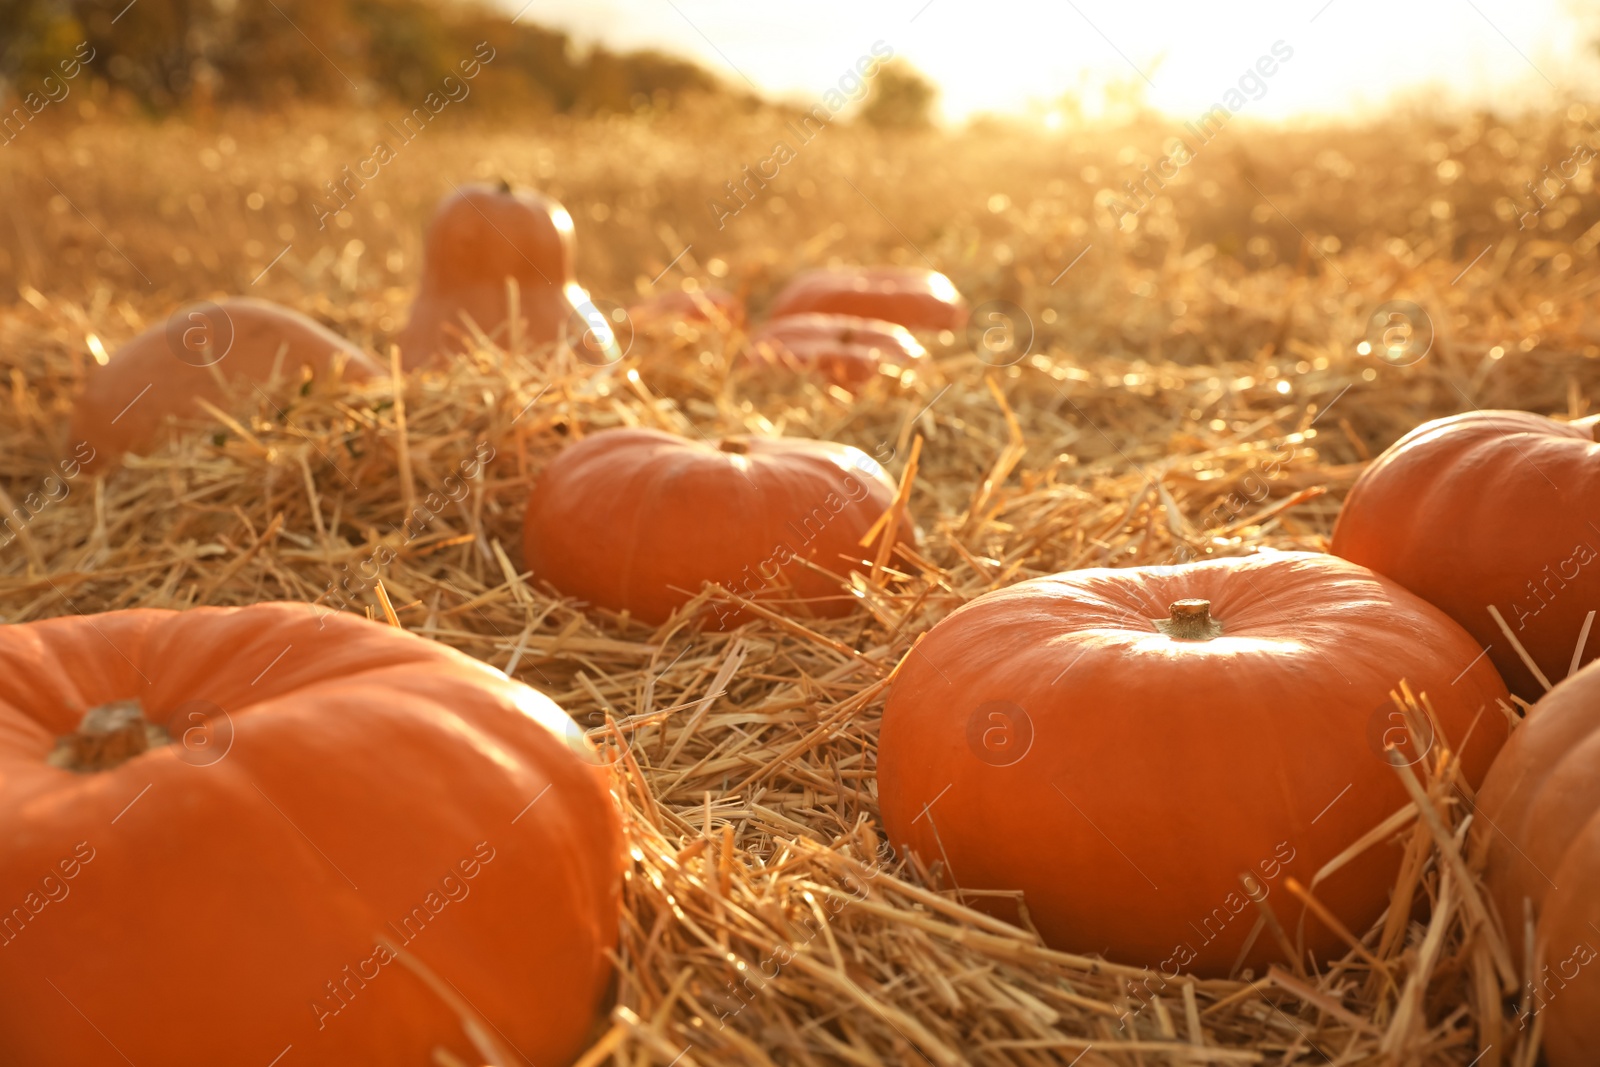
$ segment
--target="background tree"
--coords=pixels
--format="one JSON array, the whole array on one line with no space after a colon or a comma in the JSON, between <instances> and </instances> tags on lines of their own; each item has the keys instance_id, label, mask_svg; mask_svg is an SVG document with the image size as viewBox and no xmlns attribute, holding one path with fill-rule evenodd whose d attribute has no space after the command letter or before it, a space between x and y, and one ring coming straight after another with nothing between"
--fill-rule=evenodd
<instances>
[{"instance_id":1,"label":"background tree","mask_svg":"<svg viewBox=\"0 0 1600 1067\"><path fill-rule=\"evenodd\" d=\"M0 102L27 94L84 40L95 50L87 73L152 112L224 103L278 107L291 100L336 104L385 98L414 107L485 40L495 49L495 61L483 67L480 102L493 110L586 111L628 110L642 101L667 104L683 94L723 92L720 81L693 63L652 52L616 53L597 47L584 53L565 35L484 5L433 0L137 0L0 0Z\"/></svg>"},{"instance_id":2,"label":"background tree","mask_svg":"<svg viewBox=\"0 0 1600 1067\"><path fill-rule=\"evenodd\" d=\"M934 85L916 69L898 57L883 65L872 80L867 99L861 110L861 119L874 126L889 129L917 129L931 126L938 93Z\"/></svg>"}]
</instances>

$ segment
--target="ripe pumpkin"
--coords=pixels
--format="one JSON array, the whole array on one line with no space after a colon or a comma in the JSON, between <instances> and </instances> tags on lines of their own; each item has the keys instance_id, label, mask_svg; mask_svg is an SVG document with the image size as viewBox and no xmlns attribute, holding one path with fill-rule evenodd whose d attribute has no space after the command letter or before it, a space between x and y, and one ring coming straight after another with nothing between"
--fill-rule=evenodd
<instances>
[{"instance_id":1,"label":"ripe pumpkin","mask_svg":"<svg viewBox=\"0 0 1600 1067\"><path fill-rule=\"evenodd\" d=\"M1303 907L1283 887L1286 874L1309 886L1321 867L1407 802L1380 743L1392 723L1389 693L1402 679L1431 699L1448 743L1460 746L1468 780L1478 782L1506 734L1503 685L1470 637L1444 614L1385 578L1333 556L1275 553L1163 567L1082 570L1029 580L969 601L922 636L899 666L883 713L878 758L879 798L887 834L966 890L1022 890L1030 919L1053 947L1098 953L1172 977L1180 970L1225 975L1240 956L1265 900L1292 938ZM1314 888L1319 899L1352 930L1364 931L1386 906L1401 855L1397 847L1380 845ZM1342 942L1307 916L1306 945L1320 955L1343 951ZM1245 956L1253 964L1282 955L1273 934L1262 932Z\"/></svg>"},{"instance_id":2,"label":"ripe pumpkin","mask_svg":"<svg viewBox=\"0 0 1600 1067\"><path fill-rule=\"evenodd\" d=\"M1600 883L1600 666L1591 664L1556 686L1534 706L1493 765L1478 796L1474 845L1484 861L1487 886L1518 964L1524 960L1525 899L1530 902L1544 961L1537 973L1523 976L1532 988L1534 1010L1544 1018L1544 1049L1551 1067L1575 1067L1594 1063L1594 1050L1600 1047L1600 966L1593 965L1600 953L1600 901L1594 890Z\"/></svg>"},{"instance_id":3,"label":"ripe pumpkin","mask_svg":"<svg viewBox=\"0 0 1600 1067\"><path fill-rule=\"evenodd\" d=\"M680 323L705 324L724 332L743 327L745 319L745 309L739 297L723 289L709 289L679 290L658 294L629 308L627 313L637 329L648 329L659 325Z\"/></svg>"},{"instance_id":4,"label":"ripe pumpkin","mask_svg":"<svg viewBox=\"0 0 1600 1067\"><path fill-rule=\"evenodd\" d=\"M206 412L193 402L200 397L226 411L229 403L224 386L254 396L247 383L267 383L276 371L284 381L296 382L306 368L317 380L340 375L355 382L383 374L383 369L356 346L307 317L270 302L247 298L228 298L216 303L197 303L179 309L161 325L150 328L114 352L105 365L91 370L85 390L76 402L71 422L72 442L89 442L98 460L115 460L125 452L144 452L158 444L168 419L208 419Z\"/></svg>"},{"instance_id":5,"label":"ripe pumpkin","mask_svg":"<svg viewBox=\"0 0 1600 1067\"><path fill-rule=\"evenodd\" d=\"M781 367L801 373L814 371L839 385L855 385L874 378L884 364L906 365L923 357L927 353L907 329L890 322L851 315L811 313L787 316L768 322L751 337L746 356L757 364Z\"/></svg>"},{"instance_id":6,"label":"ripe pumpkin","mask_svg":"<svg viewBox=\"0 0 1600 1067\"><path fill-rule=\"evenodd\" d=\"M579 1052L607 983L619 916L622 843L616 807L581 730L548 698L455 651L382 625L296 602L241 607L122 611L0 627L0 959L0 1059L8 1063L206 1067L221 1063L289 1063L429 1063L435 1046L480 1063L453 1008L393 948L430 971L435 985L481 1013L483 1029L538 1063L567 1062Z\"/></svg>"},{"instance_id":7,"label":"ripe pumpkin","mask_svg":"<svg viewBox=\"0 0 1600 1067\"><path fill-rule=\"evenodd\" d=\"M425 234L422 278L406 325L396 339L408 369L426 365L441 355L461 349L469 333L462 316L470 318L483 332L505 344L510 313L507 279L517 285L523 342L534 347L597 330L610 350L616 349L604 316L598 314L588 294L574 279L574 231L570 215L558 201L502 181L499 185L469 184L440 202ZM621 354L609 351L608 360Z\"/></svg>"},{"instance_id":8,"label":"ripe pumpkin","mask_svg":"<svg viewBox=\"0 0 1600 1067\"><path fill-rule=\"evenodd\" d=\"M808 270L797 275L776 297L768 313L773 318L810 312L846 314L889 321L915 331L960 330L966 324L967 310L964 299L944 274L917 268L877 266L873 267L833 267Z\"/></svg>"},{"instance_id":9,"label":"ripe pumpkin","mask_svg":"<svg viewBox=\"0 0 1600 1067\"><path fill-rule=\"evenodd\" d=\"M663 622L711 581L749 598L780 599L802 614L829 617L847 614L854 604L831 575L843 575L858 561L873 558L874 548L859 542L892 502L897 489L877 463L855 447L797 438L729 437L714 442L692 441L650 429L611 429L594 434L562 450L543 470L529 500L523 525L526 566L562 593L654 624ZM915 544L909 521L899 522L897 542Z\"/></svg>"},{"instance_id":10,"label":"ripe pumpkin","mask_svg":"<svg viewBox=\"0 0 1600 1067\"><path fill-rule=\"evenodd\" d=\"M1600 606L1600 446L1593 440L1593 419L1573 425L1521 411L1475 411L1422 424L1385 451L1360 477L1345 500L1333 533L1332 552L1387 575L1450 614L1486 648L1513 692L1532 702L1544 692L1486 609L1493 604L1550 682L1566 677L1588 612ZM1583 652L1583 663L1600 654L1600 633Z\"/></svg>"}]
</instances>

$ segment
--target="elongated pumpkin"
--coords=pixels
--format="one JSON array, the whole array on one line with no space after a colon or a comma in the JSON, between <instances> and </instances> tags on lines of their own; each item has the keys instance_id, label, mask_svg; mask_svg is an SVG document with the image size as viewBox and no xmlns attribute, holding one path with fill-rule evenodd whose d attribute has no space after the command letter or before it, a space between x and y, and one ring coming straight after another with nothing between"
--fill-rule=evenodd
<instances>
[{"instance_id":1,"label":"elongated pumpkin","mask_svg":"<svg viewBox=\"0 0 1600 1067\"><path fill-rule=\"evenodd\" d=\"M72 443L89 442L100 461L114 461L126 452L144 453L158 445L173 420L212 420L197 399L228 411L230 390L244 394L252 409L259 400L250 386L267 383L274 375L293 384L308 370L314 379L367 380L385 371L360 349L309 318L265 300L229 298L185 306L115 351L104 366L94 368L75 406L70 429Z\"/></svg>"},{"instance_id":2,"label":"elongated pumpkin","mask_svg":"<svg viewBox=\"0 0 1600 1067\"><path fill-rule=\"evenodd\" d=\"M816 313L791 315L768 322L752 335L747 350L748 358L755 364L803 373L814 373L840 385L856 385L875 378L883 366L901 366L912 364L927 354L909 331L895 323L858 316Z\"/></svg>"},{"instance_id":3,"label":"elongated pumpkin","mask_svg":"<svg viewBox=\"0 0 1600 1067\"><path fill-rule=\"evenodd\" d=\"M772 318L811 312L845 314L888 321L915 331L962 330L968 317L965 301L947 276L934 271L917 268L881 266L843 266L807 270L797 275L775 298L768 314Z\"/></svg>"},{"instance_id":4,"label":"elongated pumpkin","mask_svg":"<svg viewBox=\"0 0 1600 1067\"><path fill-rule=\"evenodd\" d=\"M415 369L468 346L470 335L467 319L502 345L510 341L512 311L510 289L516 289L516 325L524 345L537 346L589 336L603 349L602 362L620 357L609 325L574 277L574 232L571 217L561 204L534 191L501 184L466 184L441 202L426 230L422 276L407 324L396 339L406 366Z\"/></svg>"},{"instance_id":5,"label":"elongated pumpkin","mask_svg":"<svg viewBox=\"0 0 1600 1067\"><path fill-rule=\"evenodd\" d=\"M543 470L530 497L524 521L524 558L536 577L570 596L653 623L662 622L710 582L803 615L838 616L853 610L853 599L841 586L841 577L874 557L876 541L860 543L894 498L896 488L876 462L859 450L839 444L804 439L739 436L709 442L685 440L653 429L617 429L599 432L562 450ZM914 545L914 533L908 519L898 524L897 541Z\"/></svg>"},{"instance_id":6,"label":"elongated pumpkin","mask_svg":"<svg viewBox=\"0 0 1600 1067\"><path fill-rule=\"evenodd\" d=\"M270 603L237 609L133 610L0 627L0 1004L0 1062L207 1067L222 1063L427 1064L438 1046L477 1063L461 1016L536 1063L565 1063L579 1052L608 979L619 911L622 842L613 800L581 730L547 698L462 654L391 628L302 604Z\"/></svg>"},{"instance_id":7,"label":"elongated pumpkin","mask_svg":"<svg viewBox=\"0 0 1600 1067\"><path fill-rule=\"evenodd\" d=\"M1319 885L1317 871L1406 803L1406 794L1384 755L1386 740L1418 758L1437 744L1461 745L1468 780L1479 781L1506 734L1504 685L1468 635L1444 614L1385 578L1333 556L1278 553L1168 567L1083 570L1030 580L974 599L925 633L899 666L884 712L879 743L879 798L889 838L966 890L1022 890L1028 915L1053 947L1101 954L1173 978L1181 969L1215 975L1283 956L1275 935L1258 927L1263 902L1294 937L1304 909L1284 887L1289 876L1308 886L1349 928L1362 933L1386 906L1401 855L1394 843L1381 843ZM1406 734L1388 695L1403 680L1432 700L1444 737ZM1308 916L1305 945L1322 958L1345 951L1339 938Z\"/></svg>"},{"instance_id":8,"label":"elongated pumpkin","mask_svg":"<svg viewBox=\"0 0 1600 1067\"><path fill-rule=\"evenodd\" d=\"M1513 692L1532 702L1546 690L1525 665L1488 609L1493 606L1551 684L1569 674L1588 612L1600 607L1600 451L1593 437L1594 419L1569 424L1522 411L1476 411L1422 424L1384 452L1360 477L1344 502L1333 535L1331 551L1387 575L1444 610L1485 647ZM1577 659L1583 664L1600 655L1599 627Z\"/></svg>"},{"instance_id":9,"label":"elongated pumpkin","mask_svg":"<svg viewBox=\"0 0 1600 1067\"><path fill-rule=\"evenodd\" d=\"M1485 864L1486 881L1516 962L1530 958L1524 934L1529 919L1535 923L1540 965L1523 976L1532 1011L1544 1019L1544 1051L1551 1067L1591 1065L1600 1043L1600 897L1595 892L1600 883L1600 665L1591 664L1556 686L1534 706L1493 765L1478 796L1474 846Z\"/></svg>"}]
</instances>

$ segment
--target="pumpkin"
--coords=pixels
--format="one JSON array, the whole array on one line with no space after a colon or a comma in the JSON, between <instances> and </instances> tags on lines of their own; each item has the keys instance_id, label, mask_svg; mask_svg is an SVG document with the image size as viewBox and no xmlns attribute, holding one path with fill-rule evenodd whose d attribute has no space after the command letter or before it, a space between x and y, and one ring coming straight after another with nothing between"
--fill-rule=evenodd
<instances>
[{"instance_id":1,"label":"pumpkin","mask_svg":"<svg viewBox=\"0 0 1600 1067\"><path fill-rule=\"evenodd\" d=\"M612 429L593 434L558 453L541 472L528 503L524 523L525 565L563 594L657 625L713 582L750 599L780 600L799 613L829 618L852 611L853 599L841 589L840 577L876 551L860 541L893 501L897 489L877 463L857 448L815 440L742 436L696 442L650 429ZM915 544L909 522L899 522L897 541ZM719 623L738 617L723 610Z\"/></svg>"},{"instance_id":2,"label":"pumpkin","mask_svg":"<svg viewBox=\"0 0 1600 1067\"><path fill-rule=\"evenodd\" d=\"M150 328L115 351L104 366L94 367L75 405L70 428L73 444L88 442L96 460L116 459L126 452L141 453L155 448L169 419L210 419L197 398L227 411L230 391L256 399L252 384L269 382L274 376L295 383L306 370L319 380L338 376L359 382L385 372L357 347L307 317L270 302L246 298L228 298L216 303L201 302L178 309L162 325Z\"/></svg>"},{"instance_id":3,"label":"pumpkin","mask_svg":"<svg viewBox=\"0 0 1600 1067\"><path fill-rule=\"evenodd\" d=\"M878 762L879 802L889 839L965 890L1021 890L1028 917L1051 946L1101 954L1172 977L1182 970L1215 975L1282 955L1275 934L1255 931L1263 901L1292 939L1303 920L1307 948L1325 957L1345 949L1284 887L1289 876L1310 887L1318 870L1408 801L1385 755L1385 741L1418 759L1437 740L1459 747L1468 780L1478 783L1506 733L1503 684L1467 634L1441 612L1387 579L1334 556L1274 553L1172 566L1083 570L1033 579L977 597L924 633L897 668L882 718ZM1385 909L1402 853L1384 842L1314 887L1317 898L1352 930L1364 931ZM1402 680L1431 699L1445 738L1393 731L1391 692Z\"/></svg>"},{"instance_id":4,"label":"pumpkin","mask_svg":"<svg viewBox=\"0 0 1600 1067\"><path fill-rule=\"evenodd\" d=\"M1379 571L1446 611L1484 646L1514 693L1532 702L1547 688L1532 675L1487 609L1493 605L1548 681L1558 681L1569 673L1587 614L1600 606L1600 450L1592 437L1593 419L1572 425L1521 411L1476 411L1422 424L1389 448L1359 477L1343 504L1332 538L1332 552ZM1596 657L1599 633L1579 657L1583 663Z\"/></svg>"},{"instance_id":5,"label":"pumpkin","mask_svg":"<svg viewBox=\"0 0 1600 1067\"><path fill-rule=\"evenodd\" d=\"M839 385L856 385L876 377L882 365L908 365L927 354L907 329L890 322L851 315L812 313L787 316L769 322L755 332L748 343L747 358L758 364L781 367L799 372L814 371Z\"/></svg>"},{"instance_id":6,"label":"pumpkin","mask_svg":"<svg viewBox=\"0 0 1600 1067\"><path fill-rule=\"evenodd\" d=\"M962 330L968 313L963 299L949 279L939 272L914 268L878 266L817 268L800 273L776 296L768 314L772 318L811 312L846 314L889 321L915 331Z\"/></svg>"},{"instance_id":7,"label":"pumpkin","mask_svg":"<svg viewBox=\"0 0 1600 1067\"><path fill-rule=\"evenodd\" d=\"M1517 963L1527 960L1524 932L1527 917L1534 917L1542 962L1536 973L1523 975L1532 994L1532 1007L1544 1019L1544 1048L1550 1067L1588 1067L1600 1045L1600 937L1600 900L1594 889L1600 882L1600 665L1589 665L1557 685L1535 704L1493 765L1478 796L1474 835L1475 852L1484 864L1487 885Z\"/></svg>"},{"instance_id":8,"label":"pumpkin","mask_svg":"<svg viewBox=\"0 0 1600 1067\"><path fill-rule=\"evenodd\" d=\"M593 332L602 356L590 362L606 362L620 357L608 323L573 276L574 234L571 216L559 203L536 192L502 182L497 186L470 183L440 203L425 233L422 278L407 323L397 338L406 367L417 368L465 347L469 332L463 316L504 345L510 341L508 280L516 284L522 343L535 347Z\"/></svg>"},{"instance_id":9,"label":"pumpkin","mask_svg":"<svg viewBox=\"0 0 1600 1067\"><path fill-rule=\"evenodd\" d=\"M637 329L648 329L661 325L682 323L708 325L722 332L729 332L744 325L745 309L739 297L722 289L697 289L671 291L659 294L628 308L628 315Z\"/></svg>"},{"instance_id":10,"label":"pumpkin","mask_svg":"<svg viewBox=\"0 0 1600 1067\"><path fill-rule=\"evenodd\" d=\"M267 603L243 608L139 609L0 627L0 959L0 1058L9 1063L204 1065L283 1062L429 1064L435 1047L481 1063L463 1029L463 1016L536 1063L567 1062L581 1050L608 980L619 915L623 839L604 775L578 727L547 698L462 654L389 627L299 603Z\"/></svg>"}]
</instances>

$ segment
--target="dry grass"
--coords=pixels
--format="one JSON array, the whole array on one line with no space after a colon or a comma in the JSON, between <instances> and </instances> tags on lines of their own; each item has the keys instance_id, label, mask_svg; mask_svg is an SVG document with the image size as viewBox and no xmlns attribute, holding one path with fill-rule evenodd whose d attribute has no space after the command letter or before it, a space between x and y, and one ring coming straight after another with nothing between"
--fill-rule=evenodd
<instances>
[{"instance_id":1,"label":"dry grass","mask_svg":"<svg viewBox=\"0 0 1600 1067\"><path fill-rule=\"evenodd\" d=\"M915 636L968 597L1038 573L1281 548L1321 549L1341 496L1367 458L1418 421L1479 405L1584 415L1599 363L1593 206L1519 234L1501 202L1588 128L1573 118L1422 120L1287 134L1228 130L1127 233L1104 227L1093 194L1134 174L1164 133L1155 125L1040 142L1002 130L889 138L831 128L720 232L703 203L780 135L777 116L712 115L554 125L522 136L461 126L410 147L351 207L349 228L316 234L305 202L319 183L367 154L378 119L230 118L208 131L102 119L20 139L0 159L11 225L0 237L0 274L15 277L21 299L0 311L5 508L37 494L67 455L66 412L99 344L111 349L182 300L234 290L288 302L379 351L401 322L426 207L453 181L504 171L563 197L579 223L582 277L598 295L628 300L692 243L662 280L742 286L756 310L789 271L817 260L933 262L977 301L1002 297L1026 309L1039 332L1033 353L1013 367L992 368L952 337L913 378L875 380L859 392L750 378L733 368L738 338L713 332L640 335L623 364L602 374L563 355L486 346L445 371L331 394L287 388L239 399L229 428L203 427L103 478L77 477L0 551L0 608L7 622L122 608L323 599L386 542L398 557L372 582L344 586L350 604L442 640L545 690L614 750L633 852L615 1006L586 1063L702 1063L1344 1063L1532 1065L1535 1052L1512 1015L1515 983L1459 851L1466 793L1444 751L1408 772L1417 803L1385 829L1406 851L1395 907L1341 962L1223 980L1160 980L1134 967L1045 949L1031 934L987 918L883 853L875 821L875 737L887 676ZM571 436L618 424L827 437L862 446L900 476L920 446L910 505L923 533L923 566L856 584L862 608L850 619L801 625L774 614L721 634L686 616L658 630L576 609L520 571L519 520L530 477ZM1421 362L1394 368L1355 352L1372 308L1393 298L1422 304L1439 334ZM496 456L465 498L406 539L407 500L424 499L484 443Z\"/></svg>"}]
</instances>

